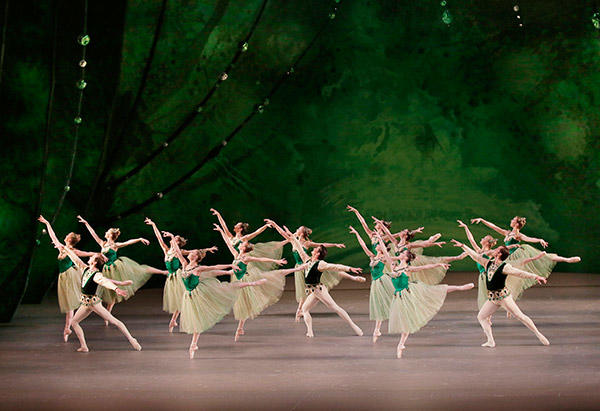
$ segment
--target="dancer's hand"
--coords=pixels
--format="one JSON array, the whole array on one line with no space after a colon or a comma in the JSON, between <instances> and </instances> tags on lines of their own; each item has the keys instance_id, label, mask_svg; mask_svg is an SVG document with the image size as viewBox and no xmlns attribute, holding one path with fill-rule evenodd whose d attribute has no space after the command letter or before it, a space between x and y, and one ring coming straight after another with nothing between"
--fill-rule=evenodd
<instances>
[{"instance_id":1,"label":"dancer's hand","mask_svg":"<svg viewBox=\"0 0 600 411\"><path fill-rule=\"evenodd\" d=\"M291 236L294 234L288 229L290 228L286 228L288 227L284 225L283 228L286 233Z\"/></svg>"},{"instance_id":2,"label":"dancer's hand","mask_svg":"<svg viewBox=\"0 0 600 411\"><path fill-rule=\"evenodd\" d=\"M354 276L353 279L353 281L359 282L363 283L366 282L366 278L361 276Z\"/></svg>"},{"instance_id":3,"label":"dancer's hand","mask_svg":"<svg viewBox=\"0 0 600 411\"><path fill-rule=\"evenodd\" d=\"M547 279L541 276L537 276L536 278L536 282L541 285L541 284L545 284L547 283Z\"/></svg>"},{"instance_id":4,"label":"dancer's hand","mask_svg":"<svg viewBox=\"0 0 600 411\"><path fill-rule=\"evenodd\" d=\"M442 242L435 242L431 245L436 246L437 246L441 248L445 243L446 245L446 242L444 241L440 241Z\"/></svg>"},{"instance_id":5,"label":"dancer's hand","mask_svg":"<svg viewBox=\"0 0 600 411\"><path fill-rule=\"evenodd\" d=\"M335 244L334 247L337 248L344 248L346 247L345 244L341 243L337 244Z\"/></svg>"},{"instance_id":6,"label":"dancer's hand","mask_svg":"<svg viewBox=\"0 0 600 411\"><path fill-rule=\"evenodd\" d=\"M349 205L347 205L347 210L351 212L357 212L357 209Z\"/></svg>"},{"instance_id":7,"label":"dancer's hand","mask_svg":"<svg viewBox=\"0 0 600 411\"><path fill-rule=\"evenodd\" d=\"M122 281L122 285L126 286L134 284L133 283L133 281L131 280L124 280L126 281Z\"/></svg>"},{"instance_id":8,"label":"dancer's hand","mask_svg":"<svg viewBox=\"0 0 600 411\"><path fill-rule=\"evenodd\" d=\"M547 248L548 246L548 242L546 242L546 241L542 239L541 241L540 239L540 244L541 244L543 248Z\"/></svg>"},{"instance_id":9,"label":"dancer's hand","mask_svg":"<svg viewBox=\"0 0 600 411\"><path fill-rule=\"evenodd\" d=\"M212 246L214 247L211 247L205 250L208 252L213 253L217 251L218 251L218 247L216 246Z\"/></svg>"},{"instance_id":10,"label":"dancer's hand","mask_svg":"<svg viewBox=\"0 0 600 411\"><path fill-rule=\"evenodd\" d=\"M168 238L174 238L175 236L171 233L167 231L163 231L161 232L163 236L163 237Z\"/></svg>"},{"instance_id":11,"label":"dancer's hand","mask_svg":"<svg viewBox=\"0 0 600 411\"><path fill-rule=\"evenodd\" d=\"M354 267L353 267L348 270L351 272L357 274L362 273L362 268Z\"/></svg>"},{"instance_id":12,"label":"dancer's hand","mask_svg":"<svg viewBox=\"0 0 600 411\"><path fill-rule=\"evenodd\" d=\"M352 226L350 224L349 229L350 233L357 234L358 234L357 230Z\"/></svg>"},{"instance_id":13,"label":"dancer's hand","mask_svg":"<svg viewBox=\"0 0 600 411\"><path fill-rule=\"evenodd\" d=\"M220 226L215 223L213 225L213 230L216 231L221 232L222 230Z\"/></svg>"},{"instance_id":14,"label":"dancer's hand","mask_svg":"<svg viewBox=\"0 0 600 411\"><path fill-rule=\"evenodd\" d=\"M467 225L463 222L460 220L456 220L458 223L459 227L467 228Z\"/></svg>"},{"instance_id":15,"label":"dancer's hand","mask_svg":"<svg viewBox=\"0 0 600 411\"><path fill-rule=\"evenodd\" d=\"M211 214L215 215L213 216L218 216L220 214L216 209L212 208L210 210Z\"/></svg>"},{"instance_id":16,"label":"dancer's hand","mask_svg":"<svg viewBox=\"0 0 600 411\"><path fill-rule=\"evenodd\" d=\"M40 215L37 220L42 223L44 224L48 224L48 221L41 215Z\"/></svg>"},{"instance_id":17,"label":"dancer's hand","mask_svg":"<svg viewBox=\"0 0 600 411\"><path fill-rule=\"evenodd\" d=\"M440 237L441 239L442 234L441 233L437 233L433 235L428 239L431 241L437 241Z\"/></svg>"},{"instance_id":18,"label":"dancer's hand","mask_svg":"<svg viewBox=\"0 0 600 411\"><path fill-rule=\"evenodd\" d=\"M480 218L473 218L475 219L471 219L471 224L477 224L482 223L480 222L484 219Z\"/></svg>"},{"instance_id":19,"label":"dancer's hand","mask_svg":"<svg viewBox=\"0 0 600 411\"><path fill-rule=\"evenodd\" d=\"M452 239L451 242L452 242L454 246L458 247L462 247L461 248L465 245L464 244L454 239Z\"/></svg>"},{"instance_id":20,"label":"dancer's hand","mask_svg":"<svg viewBox=\"0 0 600 411\"><path fill-rule=\"evenodd\" d=\"M150 218L146 217L144 221L147 225L154 225L154 223Z\"/></svg>"},{"instance_id":21,"label":"dancer's hand","mask_svg":"<svg viewBox=\"0 0 600 411\"><path fill-rule=\"evenodd\" d=\"M274 228L275 222L271 219L265 218L264 221L269 227Z\"/></svg>"},{"instance_id":22,"label":"dancer's hand","mask_svg":"<svg viewBox=\"0 0 600 411\"><path fill-rule=\"evenodd\" d=\"M279 260L277 260L277 264L279 265L283 265L287 264L287 260L283 258Z\"/></svg>"},{"instance_id":23,"label":"dancer's hand","mask_svg":"<svg viewBox=\"0 0 600 411\"><path fill-rule=\"evenodd\" d=\"M88 222L81 216L79 214L77 217L78 222L83 223L84 223L84 224Z\"/></svg>"},{"instance_id":24,"label":"dancer's hand","mask_svg":"<svg viewBox=\"0 0 600 411\"><path fill-rule=\"evenodd\" d=\"M139 240L142 244L147 245L149 245L150 242L148 242L150 241L144 238L139 238Z\"/></svg>"},{"instance_id":25,"label":"dancer's hand","mask_svg":"<svg viewBox=\"0 0 600 411\"><path fill-rule=\"evenodd\" d=\"M424 227L421 227L417 228L418 229L412 231L412 233L422 233L424 229Z\"/></svg>"},{"instance_id":26,"label":"dancer's hand","mask_svg":"<svg viewBox=\"0 0 600 411\"><path fill-rule=\"evenodd\" d=\"M128 295L128 292L125 290L118 288L116 290L115 288L115 293L120 296L125 297Z\"/></svg>"},{"instance_id":27,"label":"dancer's hand","mask_svg":"<svg viewBox=\"0 0 600 411\"><path fill-rule=\"evenodd\" d=\"M449 269L451 265L447 263L439 263L439 265L438 266L447 270Z\"/></svg>"}]
</instances>

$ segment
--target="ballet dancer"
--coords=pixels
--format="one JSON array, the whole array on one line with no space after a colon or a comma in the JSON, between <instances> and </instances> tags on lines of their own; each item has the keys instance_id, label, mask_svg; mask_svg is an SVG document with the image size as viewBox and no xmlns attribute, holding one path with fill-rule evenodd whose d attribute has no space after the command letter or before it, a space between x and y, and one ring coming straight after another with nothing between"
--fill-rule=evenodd
<instances>
[{"instance_id":1,"label":"ballet dancer","mask_svg":"<svg viewBox=\"0 0 600 411\"><path fill-rule=\"evenodd\" d=\"M234 258L233 265L235 266L231 279L231 283L242 282L254 282L265 279L261 287L246 287L241 290L234 304L233 308L235 319L239 321L234 337L234 341L238 341L240 337L245 334L244 326L247 319L253 319L268 307L276 303L281 298L285 285L285 276L292 273L306 269L304 265L288 269L280 269L276 270L264 269L265 265L272 266L287 264L286 259L274 259L266 257L258 257L250 254L255 248L246 239L235 248L225 231L218 225L214 223L214 230L220 233L229 250Z\"/></svg>"},{"instance_id":2,"label":"ballet dancer","mask_svg":"<svg viewBox=\"0 0 600 411\"><path fill-rule=\"evenodd\" d=\"M320 243L312 241L309 237L312 233L312 229L305 226L300 226L293 234L303 248L305 253L308 253L310 248L315 248L321 246L328 248L345 248L344 243ZM302 306L306 298L304 272L300 271L294 272L295 284L295 294L298 305L294 321L299 322L302 315ZM336 272L330 271L325 271L321 278L323 285L330 290L337 285L341 281L341 277ZM270 219L264 219L265 223L276 230L285 240L287 235L282 228ZM292 252L295 262L295 267L304 264L297 250L292 245Z\"/></svg>"},{"instance_id":3,"label":"ballet dancer","mask_svg":"<svg viewBox=\"0 0 600 411\"><path fill-rule=\"evenodd\" d=\"M133 281L123 289L127 290L127 295L120 295L107 288L103 289L102 296L103 301L107 304L107 310L111 313L115 303L129 299L141 287L147 282L151 275L156 274L168 275L168 271L159 269L146 265L141 265L128 257L118 256L118 249L140 242L145 245L149 244L148 240L144 238L133 239L123 242L117 242L120 232L119 228L111 228L106 231L104 241L99 237L89 223L82 216L77 216L79 222L84 224L94 239L101 248L101 252L107 259L103 269L103 275L107 278L119 281L126 279ZM107 320L104 324L108 325Z\"/></svg>"},{"instance_id":4,"label":"ballet dancer","mask_svg":"<svg viewBox=\"0 0 600 411\"><path fill-rule=\"evenodd\" d=\"M520 310L513 298L510 291L506 285L507 277L512 276L525 279L529 279L540 284L545 284L547 280L542 276L524 271L512 266L507 260L510 254L509 249L505 246L501 246L495 249L490 253L489 258L483 257L464 244L456 240L452 240L455 246L462 248L472 259L485 267L487 295L487 300L479 311L477 318L483 329L487 338L486 342L481 345L484 347L495 347L495 341L492 332L490 317L501 307L502 307L532 331L543 345L550 345L548 339L538 330L533 321Z\"/></svg>"},{"instance_id":5,"label":"ballet dancer","mask_svg":"<svg viewBox=\"0 0 600 411\"><path fill-rule=\"evenodd\" d=\"M307 297L302 308L304 321L307 327L307 331L306 336L310 338L314 337L310 310L320 301L347 322L358 336L363 336L363 331L352 320L346 311L335 302L329 293L328 289L323 284L321 280L323 272L328 271L336 271L341 277L360 282L366 282L365 278L361 276L354 276L346 272L360 273L363 269L339 264L332 264L324 261L327 254L327 250L324 246L320 246L313 249L309 257L299 242L285 226L283 228L291 242L299 253L302 260L307 266L305 272L305 280Z\"/></svg>"},{"instance_id":6,"label":"ballet dancer","mask_svg":"<svg viewBox=\"0 0 600 411\"><path fill-rule=\"evenodd\" d=\"M70 324L75 310L80 307L81 293L81 273L66 253L61 251L57 256L59 271L57 290L58 300L60 312L65 314L65 326L63 332L63 339L66 343L71 333L72 333ZM96 253L83 251L74 248L80 240L81 236L71 231L64 239L65 247L71 249L74 253L80 257L89 257ZM50 223L41 215L37 220L46 225L46 230L53 244L60 243Z\"/></svg>"}]
</instances>

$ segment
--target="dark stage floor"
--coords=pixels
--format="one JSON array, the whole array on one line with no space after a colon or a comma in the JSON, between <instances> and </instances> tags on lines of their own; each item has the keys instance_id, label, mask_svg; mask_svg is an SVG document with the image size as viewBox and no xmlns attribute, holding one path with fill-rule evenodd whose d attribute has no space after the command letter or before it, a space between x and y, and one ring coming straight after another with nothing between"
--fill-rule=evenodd
<instances>
[{"instance_id":1,"label":"dark stage floor","mask_svg":"<svg viewBox=\"0 0 600 411\"><path fill-rule=\"evenodd\" d=\"M235 324L231 315L201 337L195 360L188 360L189 335L167 332L168 315L161 312L161 290L143 290L131 300L116 307L115 312L127 325L143 346L143 352L134 352L116 328L105 328L98 317L92 317L83 323L91 353L85 354L74 352L78 345L74 333L69 343L62 343L63 318L59 314L55 299L49 299L41 305L22 305L13 322L0 327L0 403L3 409L200 409L459 409L599 409L600 402L600 275L553 274L548 286L529 289L520 305L552 343L546 348L521 324L497 313L494 324L497 348L489 349L479 347L485 338L476 320L476 290L450 294L442 310L427 327L410 337L402 361L395 358L396 336L384 335L375 346L371 342L372 323L368 320L368 290L347 282L331 293L365 331L365 337L357 337L341 319L319 307L314 316L315 339L306 339L304 323L293 323L295 304L292 292L286 292L281 302L247 325L246 333L241 342L233 343ZM446 280L452 284L474 279L475 274L450 273Z\"/></svg>"}]
</instances>

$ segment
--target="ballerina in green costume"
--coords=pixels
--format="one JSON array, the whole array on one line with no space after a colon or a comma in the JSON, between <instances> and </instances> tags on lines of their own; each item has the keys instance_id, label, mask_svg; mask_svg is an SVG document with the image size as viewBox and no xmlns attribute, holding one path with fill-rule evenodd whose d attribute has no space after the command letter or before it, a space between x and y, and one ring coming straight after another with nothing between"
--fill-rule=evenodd
<instances>
[{"instance_id":1,"label":"ballerina in green costume","mask_svg":"<svg viewBox=\"0 0 600 411\"><path fill-rule=\"evenodd\" d=\"M111 228L105 232L105 240L101 239L87 221L82 216L77 216L79 222L84 224L94 239L101 248L101 252L107 259L103 269L104 276L113 280L122 281L126 279L133 283L125 287L127 293L126 297L118 295L111 290L103 289L102 298L107 305L108 312L111 312L114 304L128 299L135 294L135 292L147 282L151 275L156 274L168 275L168 271L159 269L146 265L141 265L128 257L118 256L117 252L119 249L139 242L145 245L149 244L149 240L142 238L133 239L123 242L117 242L120 232L119 228ZM108 326L108 321L104 323Z\"/></svg>"},{"instance_id":2,"label":"ballerina in green costume","mask_svg":"<svg viewBox=\"0 0 600 411\"><path fill-rule=\"evenodd\" d=\"M385 266L384 243L383 239L379 240L376 245L376 254L369 249L357 231L350 225L350 232L356 235L358 241L364 252L370 259L370 263L372 280L370 286L369 307L370 319L376 321L372 339L374 344L381 335L381 326L383 322L389 318L389 311L395 290L390 276L384 273Z\"/></svg>"},{"instance_id":3,"label":"ballerina in green costume","mask_svg":"<svg viewBox=\"0 0 600 411\"><path fill-rule=\"evenodd\" d=\"M79 307L81 296L81 273L74 264L65 251L60 251L58 257L59 277L58 275L57 289L58 301L61 313L65 313L65 326L63 332L63 339L66 343L71 332L71 320L75 310ZM81 235L71 232L64 238L65 248L72 250L78 257L89 257L96 253L82 251L75 248L75 245L80 241ZM42 216L37 219L46 226L47 232L51 240L54 244L59 243L58 239L50 223Z\"/></svg>"},{"instance_id":4,"label":"ballerina in green costume","mask_svg":"<svg viewBox=\"0 0 600 411\"><path fill-rule=\"evenodd\" d=\"M177 320L180 313L181 300L184 292L184 286L181 277L181 262L175 255L174 247L170 247L164 242L163 237L174 240L184 256L190 253L186 250L182 249L187 243L186 239L178 235L173 235L172 233L165 231L160 232L155 224L150 218L146 218L144 222L152 227L155 235L160 246L163 251L165 264L168 273L163 292L163 311L167 312L172 314L169 324L169 332L173 331L174 327L178 326ZM219 249L216 246L198 250L200 255L202 261L207 252L213 253Z\"/></svg>"},{"instance_id":5,"label":"ballerina in green costume","mask_svg":"<svg viewBox=\"0 0 600 411\"><path fill-rule=\"evenodd\" d=\"M250 282L265 280L261 287L243 288L234 304L233 309L235 318L239 322L235 333L234 341L238 341L240 337L245 334L244 328L245 322L249 319L253 319L268 307L276 303L281 298L285 285L285 276L294 272L305 269L304 265L288 269L273 270L269 269L264 270L265 265L270 266L284 265L288 262L284 259L275 259L267 257L259 257L252 255L254 246L245 240L235 248L220 225L214 224L214 230L220 233L233 257L234 273L231 277L231 283L243 281Z\"/></svg>"},{"instance_id":6,"label":"ballerina in green costume","mask_svg":"<svg viewBox=\"0 0 600 411\"><path fill-rule=\"evenodd\" d=\"M580 262L581 258L577 256L573 257L564 257L551 253L544 253L528 244L522 244L522 242L533 243L539 243L544 249L549 245L544 239L531 237L527 236L521 232L526 223L526 218L515 216L510 223L510 230L500 228L494 224L481 218L475 218L471 220L472 225L481 223L504 236L504 242L505 246L509 246L519 244L521 247L509 249L510 255L506 261L525 270L539 275L545 278L549 277L554 267L559 262L574 263ZM507 281L507 286L515 300L519 299L525 290L533 286L536 282L526 278L521 278L512 276Z\"/></svg>"},{"instance_id":7,"label":"ballerina in green costume","mask_svg":"<svg viewBox=\"0 0 600 411\"><path fill-rule=\"evenodd\" d=\"M459 286L452 286L444 284L431 285L418 281L412 281L412 273L432 268L432 266L445 266L442 268L449 269L449 264L440 262L428 265L416 266L411 266L411 262L417 256L407 249L401 252L398 261L394 261L386 250L384 250L385 260L393 267L392 282L395 289L394 298L390 308L388 327L389 333L400 333L401 337L397 349L397 358L401 358L404 350L406 341L409 335L416 332L424 326L435 316L442 306L448 293L456 291L465 291L473 288L474 284L470 283Z\"/></svg>"},{"instance_id":8,"label":"ballerina in green costume","mask_svg":"<svg viewBox=\"0 0 600 411\"><path fill-rule=\"evenodd\" d=\"M319 243L311 241L309 237L312 233L311 229L305 226L300 226L293 234L294 238L300 243L304 252L308 254L310 248L315 248L321 246L328 248L345 248L344 243ZM303 271L296 271L294 275L295 279L295 293L298 306L295 317L295 321L298 322L302 316L302 306L306 298L306 287L304 275ZM330 290L338 284L341 279L338 273L333 271L328 271L322 274L322 283ZM287 240L287 233L278 225L274 221L269 219L263 220L271 227L277 230L283 238ZM296 267L303 264L300 254L292 244L292 252L295 262Z\"/></svg>"},{"instance_id":9,"label":"ballerina in green costume","mask_svg":"<svg viewBox=\"0 0 600 411\"><path fill-rule=\"evenodd\" d=\"M189 356L192 360L198 348L197 344L200 334L211 328L225 317L231 310L242 288L263 285L267 280L261 280L250 282L222 283L215 277L219 275L233 275L233 264L227 264L208 266L198 265L202 254L206 253L202 250L193 250L188 253L188 260L184 257L176 239L171 238L171 248L175 256L181 263L180 278L183 288L181 300L181 331L192 334L192 339L189 349Z\"/></svg>"}]
</instances>

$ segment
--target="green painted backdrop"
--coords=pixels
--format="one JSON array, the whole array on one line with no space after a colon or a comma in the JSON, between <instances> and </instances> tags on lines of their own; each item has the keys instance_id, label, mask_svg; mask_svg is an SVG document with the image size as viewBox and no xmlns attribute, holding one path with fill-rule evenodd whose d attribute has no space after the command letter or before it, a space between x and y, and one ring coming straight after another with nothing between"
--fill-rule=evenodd
<instances>
[{"instance_id":1,"label":"green painted backdrop","mask_svg":"<svg viewBox=\"0 0 600 411\"><path fill-rule=\"evenodd\" d=\"M583 256L582 264L558 266L558 270L595 272L600 221L597 215L600 196L600 110L600 39L591 22L594 2L528 1L520 6L524 28L519 28L510 1L450 1L448 7L455 20L448 26L440 20L442 9L438 1L269 1L245 52L201 112L167 148L137 174L118 185L110 182L132 169L172 133L203 98L237 50L264 2L255 0L183 1L134 0L123 2L90 2L88 60L81 129L73 181L55 226L61 237L71 230L83 231L74 218L81 212L102 232L109 226L120 226L124 238L153 235L142 219L150 215L161 227L187 236L193 246L223 245L211 230L210 206L220 209L231 224L241 219L256 227L268 216L291 226L305 224L314 228L314 240L345 241L349 248L331 253L332 260L365 266L367 262L346 230L349 223L357 223L344 207L349 202L365 212L392 220L396 229L426 225L427 233L442 232L445 238L464 237L454 220L482 216L505 226L515 213L529 218L525 233L546 238L555 253ZM0 95L2 99L0 129L3 145L0 167L1 285L2 319L9 320L25 288L25 302L39 302L56 278L55 253L44 235L38 247L33 240L41 228L34 220L39 193L47 115L50 111L49 151L41 209L47 217L53 214L64 184L72 148L80 47L75 40L82 28L82 1L9 2ZM266 106L220 152L212 151L253 110L327 21L327 26ZM111 219L135 204L158 193L198 163L208 153L218 153L182 185L136 213L116 221ZM134 246L123 253L142 261L162 265L160 249L155 244ZM145 85L134 111L131 106L139 89L163 4L165 13ZM48 111L54 49L55 54L55 93ZM81 248L97 249L86 234ZM456 269L471 269L471 262L456 263ZM456 253L451 246L434 253ZM225 251L212 260L229 260ZM476 226L476 236L488 232ZM327 16L337 6L334 20ZM56 39L52 31L57 18Z\"/></svg>"}]
</instances>

